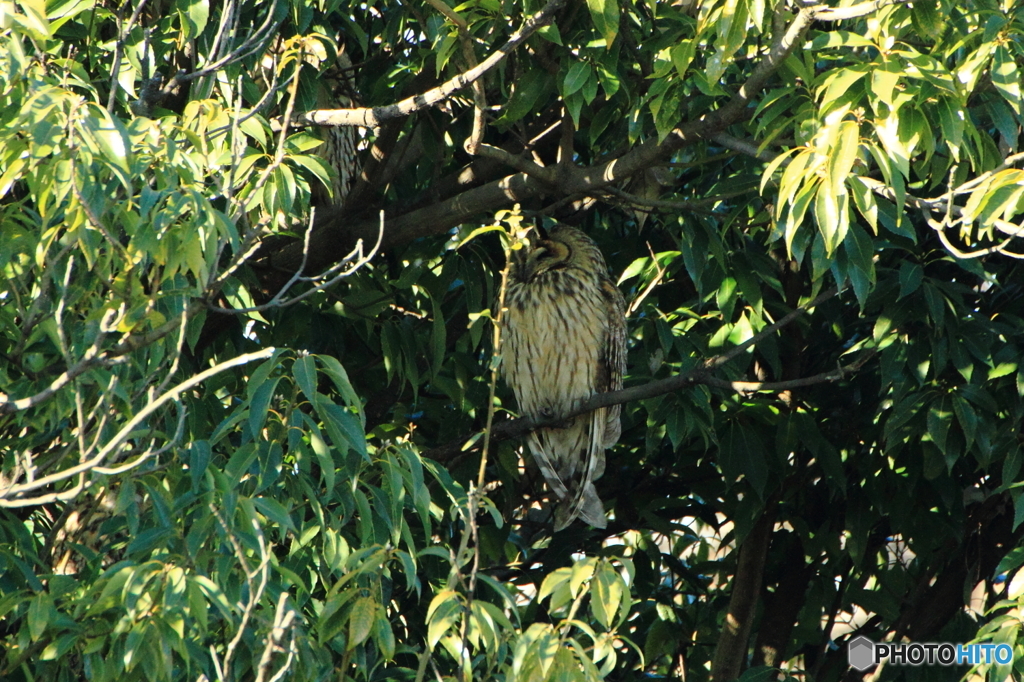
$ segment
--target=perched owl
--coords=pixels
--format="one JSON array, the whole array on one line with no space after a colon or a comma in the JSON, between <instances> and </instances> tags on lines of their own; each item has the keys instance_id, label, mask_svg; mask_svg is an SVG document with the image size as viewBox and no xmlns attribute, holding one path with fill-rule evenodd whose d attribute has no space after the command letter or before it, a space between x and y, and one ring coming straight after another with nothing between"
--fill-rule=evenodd
<instances>
[{"instance_id":1,"label":"perched owl","mask_svg":"<svg viewBox=\"0 0 1024 682\"><path fill-rule=\"evenodd\" d=\"M521 413L532 418L561 417L592 394L621 389L626 361L624 299L609 275L604 259L596 244L580 230L560 224L546 233L541 229L528 246L515 252L506 298L502 352L503 375L515 393ZM607 526L603 506L592 483L604 473L605 450L616 443L621 433L619 405L578 416L557 427L537 429L528 436L529 447L552 492L559 500L555 513L555 530L562 530L578 517L598 528Z\"/></svg>"},{"instance_id":2,"label":"perched owl","mask_svg":"<svg viewBox=\"0 0 1024 682\"><path fill-rule=\"evenodd\" d=\"M330 196L326 187L318 184L313 187L313 203L343 205L348 194L358 176L360 169L358 150L361 129L351 126L325 126L321 132L324 142L315 151L333 170ZM318 108L350 108L358 105L353 99L355 89L352 77L353 65L343 46L337 57L336 64L323 72L318 80Z\"/></svg>"}]
</instances>

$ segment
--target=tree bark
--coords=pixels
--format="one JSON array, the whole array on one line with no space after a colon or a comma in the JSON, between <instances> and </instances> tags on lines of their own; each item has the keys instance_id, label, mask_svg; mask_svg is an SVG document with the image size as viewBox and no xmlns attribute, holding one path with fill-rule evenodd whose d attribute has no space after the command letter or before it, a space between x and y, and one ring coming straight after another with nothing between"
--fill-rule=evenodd
<instances>
[{"instance_id":1,"label":"tree bark","mask_svg":"<svg viewBox=\"0 0 1024 682\"><path fill-rule=\"evenodd\" d=\"M746 660L749 636L761 589L763 572L774 525L777 505L771 501L738 550L739 554L729 606L715 652L712 664L711 678L716 682L728 682L739 677Z\"/></svg>"}]
</instances>

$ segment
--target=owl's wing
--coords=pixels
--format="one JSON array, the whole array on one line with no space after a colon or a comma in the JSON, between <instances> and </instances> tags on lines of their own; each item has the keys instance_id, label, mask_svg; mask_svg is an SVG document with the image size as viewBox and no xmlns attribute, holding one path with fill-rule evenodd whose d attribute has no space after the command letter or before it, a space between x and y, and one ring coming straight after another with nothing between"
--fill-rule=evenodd
<instances>
[{"instance_id":1,"label":"owl's wing","mask_svg":"<svg viewBox=\"0 0 1024 682\"><path fill-rule=\"evenodd\" d=\"M626 339L625 306L624 298L618 288L608 279L601 283L607 314L607 330L604 346L599 361L602 365L598 373L604 385L597 387L599 392L616 391L623 388L623 378L626 371ZM605 448L610 448L617 442L621 434L620 412L622 406L617 405L606 408L602 442Z\"/></svg>"}]
</instances>

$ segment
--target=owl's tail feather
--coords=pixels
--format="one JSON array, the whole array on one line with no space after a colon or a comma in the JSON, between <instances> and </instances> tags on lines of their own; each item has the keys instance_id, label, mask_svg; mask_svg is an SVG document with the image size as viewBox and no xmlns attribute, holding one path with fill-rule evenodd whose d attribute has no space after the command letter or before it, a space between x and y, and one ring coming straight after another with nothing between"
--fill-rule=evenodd
<instances>
[{"instance_id":1,"label":"owl's tail feather","mask_svg":"<svg viewBox=\"0 0 1024 682\"><path fill-rule=\"evenodd\" d=\"M578 517L596 528L605 528L607 524L603 505L592 482L601 477L605 468L605 447L602 436L605 429L606 415L603 407L591 414L586 420L565 428L545 429L532 432L527 437L531 452L551 491L558 500L555 511L555 531L562 530Z\"/></svg>"},{"instance_id":2,"label":"owl's tail feather","mask_svg":"<svg viewBox=\"0 0 1024 682\"><path fill-rule=\"evenodd\" d=\"M548 454L546 449L538 436L538 432L531 432L528 437L530 448L538 467L552 491L560 500L568 496L568 489L558 474L558 470L556 464Z\"/></svg>"},{"instance_id":3,"label":"owl's tail feather","mask_svg":"<svg viewBox=\"0 0 1024 682\"><path fill-rule=\"evenodd\" d=\"M559 503L555 510L555 523L554 530L559 531L571 524L574 519L579 518L594 527L604 529L607 525L607 520L602 502L598 496L593 484L588 482L576 491L573 497Z\"/></svg>"},{"instance_id":4,"label":"owl's tail feather","mask_svg":"<svg viewBox=\"0 0 1024 682\"><path fill-rule=\"evenodd\" d=\"M603 408L591 413L586 456L582 463L583 467L578 480L571 487L571 495L566 496L556 509L555 518L555 530L557 531L569 525L574 519L579 518L597 528L606 528L607 522L603 505L592 482L604 473L604 445L599 434L603 434L606 417Z\"/></svg>"}]
</instances>

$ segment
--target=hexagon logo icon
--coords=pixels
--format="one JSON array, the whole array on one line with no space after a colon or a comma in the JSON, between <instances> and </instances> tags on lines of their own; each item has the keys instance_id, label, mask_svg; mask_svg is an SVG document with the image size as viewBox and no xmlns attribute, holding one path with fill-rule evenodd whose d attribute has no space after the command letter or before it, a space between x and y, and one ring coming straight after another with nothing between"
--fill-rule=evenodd
<instances>
[{"instance_id":1,"label":"hexagon logo icon","mask_svg":"<svg viewBox=\"0 0 1024 682\"><path fill-rule=\"evenodd\" d=\"M849 642L848 647L848 661L850 666L860 671L866 670L875 664L874 657L874 642L863 636L859 636Z\"/></svg>"}]
</instances>

